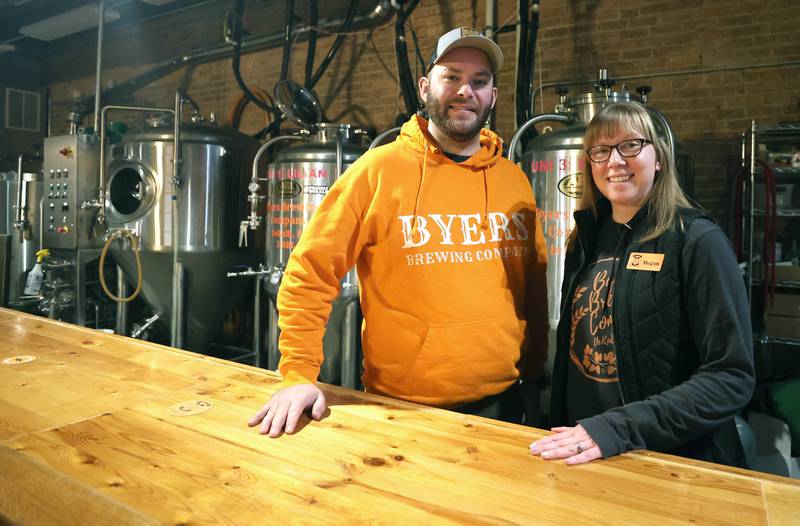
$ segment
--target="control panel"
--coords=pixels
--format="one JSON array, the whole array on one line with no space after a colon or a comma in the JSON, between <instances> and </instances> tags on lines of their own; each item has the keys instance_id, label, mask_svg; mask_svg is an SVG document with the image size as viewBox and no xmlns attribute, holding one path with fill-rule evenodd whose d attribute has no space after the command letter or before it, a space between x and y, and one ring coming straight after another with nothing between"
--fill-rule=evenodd
<instances>
[{"instance_id":1,"label":"control panel","mask_svg":"<svg viewBox=\"0 0 800 526\"><path fill-rule=\"evenodd\" d=\"M81 203L97 198L97 190L99 183L99 150L97 137L91 135L80 134L44 138L43 190L42 207L42 245L46 248L74 249L81 248L95 248L102 245L101 240L92 235L93 223L97 213L97 208L81 210Z\"/></svg>"}]
</instances>

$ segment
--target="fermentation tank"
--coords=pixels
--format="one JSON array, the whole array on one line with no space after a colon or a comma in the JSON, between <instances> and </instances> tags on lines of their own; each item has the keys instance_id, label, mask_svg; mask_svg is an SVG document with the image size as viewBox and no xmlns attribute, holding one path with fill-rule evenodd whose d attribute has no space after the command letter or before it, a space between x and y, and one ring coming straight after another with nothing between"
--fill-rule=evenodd
<instances>
[{"instance_id":1,"label":"fermentation tank","mask_svg":"<svg viewBox=\"0 0 800 526\"><path fill-rule=\"evenodd\" d=\"M275 99L282 113L301 127L295 134L274 138L259 149L255 162L275 143L292 142L275 154L267 168L266 177L259 177L258 167L254 166L249 189L250 215L241 224L243 229L257 229L260 222L258 206L262 199L260 182L266 182L266 249L263 268L256 273L265 283L264 287L269 300L269 313L267 339L267 367L276 369L280 360L277 296L290 255L299 240L303 230L335 181L366 149L364 132L347 124L322 123L323 113L315 94L290 80L282 80L275 85ZM356 388L360 385L360 309L358 291L358 281L355 269L351 269L342 279L340 295L334 300L323 341L324 358L319 377L320 381Z\"/></svg>"},{"instance_id":2,"label":"fermentation tank","mask_svg":"<svg viewBox=\"0 0 800 526\"><path fill-rule=\"evenodd\" d=\"M248 171L258 145L257 141L232 129L210 124L182 123L180 134L181 154L180 178L182 182L177 193L179 260L185 271L185 347L196 352L204 352L225 318L240 298L247 283L225 279L225 272L238 265L253 265L257 259L253 249L237 247L238 221L245 211L244 192ZM172 304L173 244L173 127L158 126L125 134L121 142L114 146L108 172L106 212L110 229L126 229L134 232L139 242L143 276L141 296L166 325L170 319ZM111 253L130 281L135 284L138 275L132 250L114 247Z\"/></svg>"},{"instance_id":3,"label":"fermentation tank","mask_svg":"<svg viewBox=\"0 0 800 526\"><path fill-rule=\"evenodd\" d=\"M269 187L266 220L267 249L266 258L270 272L266 289L271 301L269 351L271 364L277 361L277 314L275 307L278 289L289 257L305 226L338 176L366 150L359 131L346 124L322 124L313 125L314 132L302 132L305 139L280 151L268 166L267 179ZM358 283L355 269L351 269L343 279L341 293L334 302L323 343L325 357L320 374L321 381L356 387L359 365L357 356L359 324Z\"/></svg>"},{"instance_id":4,"label":"fermentation tank","mask_svg":"<svg viewBox=\"0 0 800 526\"><path fill-rule=\"evenodd\" d=\"M586 171L583 138L589 122L605 106L613 102L634 101L645 102L649 88L639 89L639 95L629 93L626 88L616 92L611 90L613 82L606 78L605 71L601 69L597 90L569 98L567 89L559 88L560 100L555 113L536 116L519 128L511 141L509 149L513 160L517 143L531 124L553 122L561 123L554 130L537 135L527 143L519 160L521 167L528 176L535 193L538 213L545 236L548 254L547 280L549 321L551 330L550 341L551 346L555 344L555 331L560 316L561 290L564 268L564 259L567 240L574 226L573 213L578 205L582 192L582 180ZM675 152L677 176L687 195L692 191L692 162L676 141L668 121L657 109L647 106L653 118L657 132Z\"/></svg>"},{"instance_id":5,"label":"fermentation tank","mask_svg":"<svg viewBox=\"0 0 800 526\"><path fill-rule=\"evenodd\" d=\"M33 267L36 261L35 254L41 246L41 203L43 185L41 172L28 172L22 171L22 189L18 190L19 177L17 171L0 172L0 238L3 242L0 252L3 257L0 267L6 274L0 276L3 281L0 288L3 293L0 299L1 305L16 304L22 296L27 274ZM22 208L21 214L18 210L18 199Z\"/></svg>"}]
</instances>

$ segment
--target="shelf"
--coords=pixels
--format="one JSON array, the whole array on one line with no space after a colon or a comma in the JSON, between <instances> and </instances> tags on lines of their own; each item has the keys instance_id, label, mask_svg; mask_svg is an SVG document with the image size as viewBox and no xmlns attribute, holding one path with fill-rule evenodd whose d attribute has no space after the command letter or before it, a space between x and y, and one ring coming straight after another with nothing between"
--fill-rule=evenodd
<instances>
[{"instance_id":1,"label":"shelf","mask_svg":"<svg viewBox=\"0 0 800 526\"><path fill-rule=\"evenodd\" d=\"M772 136L795 135L800 135L800 123L787 123L785 124L757 125L756 130L756 134L759 136Z\"/></svg>"},{"instance_id":2,"label":"shelf","mask_svg":"<svg viewBox=\"0 0 800 526\"><path fill-rule=\"evenodd\" d=\"M770 166L774 176L785 176L789 175L794 176L800 176L800 167L776 166Z\"/></svg>"},{"instance_id":3,"label":"shelf","mask_svg":"<svg viewBox=\"0 0 800 526\"><path fill-rule=\"evenodd\" d=\"M775 217L800 217L800 209L782 209L776 210ZM764 209L753 209L753 216L764 216L765 214Z\"/></svg>"},{"instance_id":4,"label":"shelf","mask_svg":"<svg viewBox=\"0 0 800 526\"><path fill-rule=\"evenodd\" d=\"M800 347L800 338L781 337L765 335L761 334L762 335L755 335L754 338L758 341L763 344L775 344Z\"/></svg>"},{"instance_id":5,"label":"shelf","mask_svg":"<svg viewBox=\"0 0 800 526\"><path fill-rule=\"evenodd\" d=\"M770 166L773 176L782 178L789 177L800 177L800 167L795 167L780 165L781 166L774 165ZM763 169L757 165L754 174L759 177L763 176ZM763 181L757 179L756 184L763 184ZM783 183L779 182L778 184L789 184L784 181Z\"/></svg>"},{"instance_id":6,"label":"shelf","mask_svg":"<svg viewBox=\"0 0 800 526\"><path fill-rule=\"evenodd\" d=\"M800 289L800 281L776 280L775 284L776 288L795 288ZM755 286L762 286L762 279L757 279L759 280L754 279L752 283L754 287Z\"/></svg>"}]
</instances>

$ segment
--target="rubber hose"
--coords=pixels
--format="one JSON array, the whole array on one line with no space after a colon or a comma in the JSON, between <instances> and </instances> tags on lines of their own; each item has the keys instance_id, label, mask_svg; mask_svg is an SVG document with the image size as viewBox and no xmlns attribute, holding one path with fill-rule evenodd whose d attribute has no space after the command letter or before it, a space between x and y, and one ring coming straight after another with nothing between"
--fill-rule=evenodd
<instances>
[{"instance_id":1,"label":"rubber hose","mask_svg":"<svg viewBox=\"0 0 800 526\"><path fill-rule=\"evenodd\" d=\"M126 303L135 299L141 291L143 279L142 267L138 249L138 244L134 235L130 232L126 230L118 230L113 232L104 245L99 258L99 277L101 286L106 295L114 301L120 303ZM125 299L114 295L108 288L104 275L104 262L111 244L115 240L124 236L130 239L136 262L137 272L137 286L133 293Z\"/></svg>"}]
</instances>

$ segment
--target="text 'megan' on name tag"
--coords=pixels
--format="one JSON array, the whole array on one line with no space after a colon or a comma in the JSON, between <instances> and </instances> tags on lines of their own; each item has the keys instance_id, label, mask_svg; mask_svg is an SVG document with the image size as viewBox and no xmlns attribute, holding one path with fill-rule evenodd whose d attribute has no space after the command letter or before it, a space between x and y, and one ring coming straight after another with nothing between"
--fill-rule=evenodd
<instances>
[{"instance_id":1,"label":"text 'megan' on name tag","mask_svg":"<svg viewBox=\"0 0 800 526\"><path fill-rule=\"evenodd\" d=\"M626 268L630 270L637 270L657 272L661 270L662 265L664 258L664 254L654 253L649 253L631 252Z\"/></svg>"}]
</instances>

